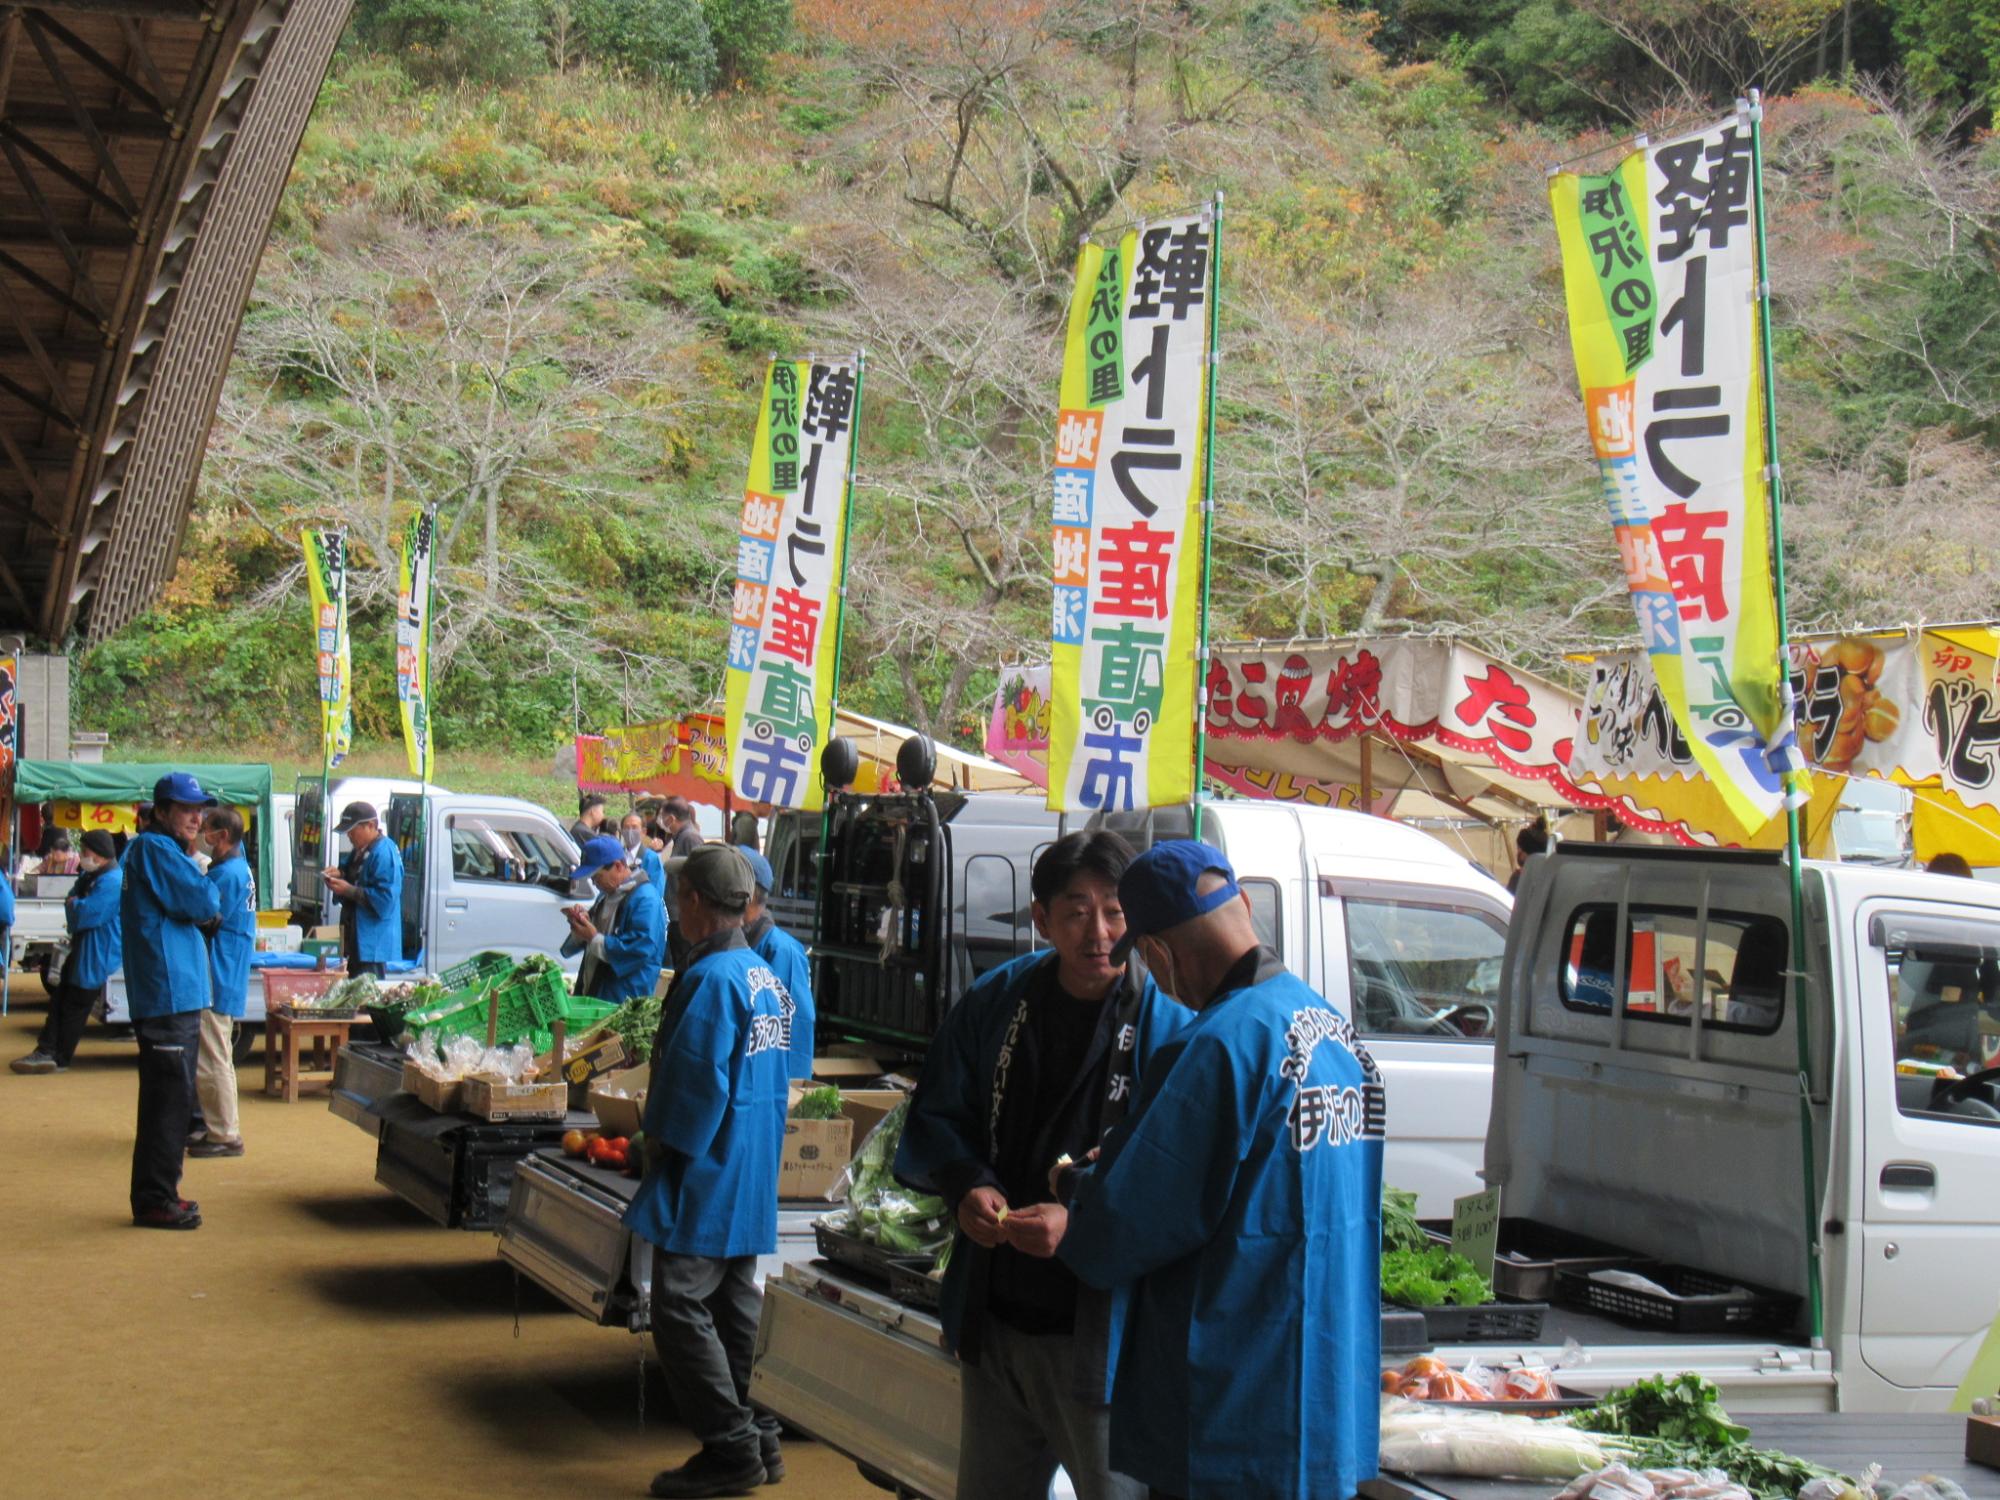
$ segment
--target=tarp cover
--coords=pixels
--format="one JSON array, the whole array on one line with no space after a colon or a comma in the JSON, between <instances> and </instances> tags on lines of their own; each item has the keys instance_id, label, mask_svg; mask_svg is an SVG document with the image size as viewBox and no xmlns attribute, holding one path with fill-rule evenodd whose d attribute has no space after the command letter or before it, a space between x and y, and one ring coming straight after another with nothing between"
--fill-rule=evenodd
<instances>
[{"instance_id":1,"label":"tarp cover","mask_svg":"<svg viewBox=\"0 0 2000 1500\"><path fill-rule=\"evenodd\" d=\"M264 807L272 796L273 778L269 765L167 764L100 764L23 760L19 764L15 795L24 803L64 800L118 804L150 801L155 782L172 770L190 771L208 792L230 805Z\"/></svg>"}]
</instances>

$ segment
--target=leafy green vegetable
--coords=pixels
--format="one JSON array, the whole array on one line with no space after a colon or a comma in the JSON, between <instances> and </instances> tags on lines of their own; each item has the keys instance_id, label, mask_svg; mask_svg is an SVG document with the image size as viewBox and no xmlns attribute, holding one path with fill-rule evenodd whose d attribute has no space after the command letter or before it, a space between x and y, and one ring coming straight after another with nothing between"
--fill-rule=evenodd
<instances>
[{"instance_id":1,"label":"leafy green vegetable","mask_svg":"<svg viewBox=\"0 0 2000 1500\"><path fill-rule=\"evenodd\" d=\"M1417 1220L1417 1194L1412 1191L1395 1188L1385 1184L1382 1190L1381 1212L1382 1232L1382 1248L1386 1251L1398 1250L1413 1251L1424 1249L1431 1242Z\"/></svg>"},{"instance_id":2,"label":"leafy green vegetable","mask_svg":"<svg viewBox=\"0 0 2000 1500\"><path fill-rule=\"evenodd\" d=\"M515 966L509 978L514 981L552 972L559 972L561 967L558 962L547 954L533 954L519 961Z\"/></svg>"},{"instance_id":3,"label":"leafy green vegetable","mask_svg":"<svg viewBox=\"0 0 2000 1500\"><path fill-rule=\"evenodd\" d=\"M840 1117L842 1100L838 1086L824 1085L805 1092L789 1112L791 1118L802 1120L832 1120Z\"/></svg>"},{"instance_id":4,"label":"leafy green vegetable","mask_svg":"<svg viewBox=\"0 0 2000 1500\"><path fill-rule=\"evenodd\" d=\"M1719 1468L1762 1500L1791 1500L1808 1482L1823 1477L1845 1478L1832 1471L1774 1450L1761 1450L1748 1446L1749 1429L1733 1421L1720 1402L1717 1387L1696 1373L1684 1372L1678 1375L1650 1377L1609 1393L1595 1406L1568 1418L1571 1425L1589 1431L1623 1436L1634 1441L1640 1460L1652 1467Z\"/></svg>"},{"instance_id":5,"label":"leafy green vegetable","mask_svg":"<svg viewBox=\"0 0 2000 1500\"><path fill-rule=\"evenodd\" d=\"M609 1030L617 1034L627 1055L635 1064L647 1062L661 1021L662 1001L657 996L646 996L630 1001L599 1023L597 1030Z\"/></svg>"},{"instance_id":6,"label":"leafy green vegetable","mask_svg":"<svg viewBox=\"0 0 2000 1500\"><path fill-rule=\"evenodd\" d=\"M1446 1305L1477 1306L1494 1300L1490 1282L1479 1274L1471 1262L1442 1245L1427 1243L1424 1248L1387 1250L1381 1256L1381 1294L1387 1301L1418 1308Z\"/></svg>"}]
</instances>

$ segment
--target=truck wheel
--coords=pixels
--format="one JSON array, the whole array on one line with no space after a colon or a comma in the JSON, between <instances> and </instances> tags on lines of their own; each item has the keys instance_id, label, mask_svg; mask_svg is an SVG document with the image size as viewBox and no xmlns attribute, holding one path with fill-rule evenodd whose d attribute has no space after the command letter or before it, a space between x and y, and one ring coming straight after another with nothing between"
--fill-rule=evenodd
<instances>
[{"instance_id":1,"label":"truck wheel","mask_svg":"<svg viewBox=\"0 0 2000 1500\"><path fill-rule=\"evenodd\" d=\"M264 1029L261 1025L253 1026L237 1019L234 1023L231 1051L232 1063L238 1067L247 1066L251 1059L257 1043Z\"/></svg>"}]
</instances>

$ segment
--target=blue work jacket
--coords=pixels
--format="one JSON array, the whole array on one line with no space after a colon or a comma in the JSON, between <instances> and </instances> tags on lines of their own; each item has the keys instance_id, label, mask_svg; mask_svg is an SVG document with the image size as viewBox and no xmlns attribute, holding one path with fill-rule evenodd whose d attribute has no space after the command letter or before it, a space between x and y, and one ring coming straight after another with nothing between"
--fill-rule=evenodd
<instances>
[{"instance_id":1,"label":"blue work jacket","mask_svg":"<svg viewBox=\"0 0 2000 1500\"><path fill-rule=\"evenodd\" d=\"M6 872L4 867L0 867L0 930L10 929L16 921L16 900L11 878Z\"/></svg>"},{"instance_id":2,"label":"blue work jacket","mask_svg":"<svg viewBox=\"0 0 2000 1500\"><path fill-rule=\"evenodd\" d=\"M349 864L354 872L348 877L357 890L352 900L355 912L357 956L360 962L399 963L402 959L402 891L404 871L401 851L391 839L382 835L357 860L350 856Z\"/></svg>"},{"instance_id":3,"label":"blue work jacket","mask_svg":"<svg viewBox=\"0 0 2000 1500\"><path fill-rule=\"evenodd\" d=\"M85 874L65 902L65 920L72 942L63 980L77 989L92 990L104 987L123 962L121 907L124 875L121 868L115 864L104 867L94 878Z\"/></svg>"},{"instance_id":4,"label":"blue work jacket","mask_svg":"<svg viewBox=\"0 0 2000 1500\"><path fill-rule=\"evenodd\" d=\"M639 863L649 881L665 890L665 874L661 855L648 844L642 840L637 852Z\"/></svg>"},{"instance_id":5,"label":"blue work jacket","mask_svg":"<svg viewBox=\"0 0 2000 1500\"><path fill-rule=\"evenodd\" d=\"M1044 966L1058 961L1051 949L1019 957L985 974L949 1012L929 1048L894 1164L895 1175L909 1186L955 1199L969 1163L983 1169L986 1183L998 1186L990 1145L994 1081L1001 1048L1026 995ZM1129 1054L1129 1086L1135 1089L1162 1067L1162 1048L1195 1017L1145 977L1132 1004L1131 1033L1115 1027L1110 1046ZM958 1230L941 1291L940 1317L950 1351L974 1359L977 1339L968 1326L970 1315L983 1311L986 1264L992 1255ZM1076 1326L1079 1337L1095 1340L1089 1359L1079 1361L1079 1373L1092 1389L1078 1393L1098 1405L1107 1400L1124 1316L1123 1297L1092 1296L1087 1288L1079 1299Z\"/></svg>"},{"instance_id":6,"label":"blue work jacket","mask_svg":"<svg viewBox=\"0 0 2000 1500\"><path fill-rule=\"evenodd\" d=\"M661 885L643 874L625 889L610 931L598 934L600 968L593 977L592 998L622 1005L632 999L654 995L658 985L666 949L666 923ZM573 938L565 940L560 951L568 957L583 950Z\"/></svg>"},{"instance_id":7,"label":"blue work jacket","mask_svg":"<svg viewBox=\"0 0 2000 1500\"><path fill-rule=\"evenodd\" d=\"M745 930L751 947L765 960L782 983L792 1003L790 1034L790 1077L796 1080L812 1078L816 1025L816 1013L811 983L810 960L804 946L766 914L755 927Z\"/></svg>"},{"instance_id":8,"label":"blue work jacket","mask_svg":"<svg viewBox=\"0 0 2000 1500\"><path fill-rule=\"evenodd\" d=\"M207 877L217 894L222 926L208 938L213 1010L222 1015L240 1019L245 1013L252 955L255 949L256 907L253 877L246 859L240 850L229 858L212 862Z\"/></svg>"},{"instance_id":9,"label":"blue work jacket","mask_svg":"<svg viewBox=\"0 0 2000 1500\"><path fill-rule=\"evenodd\" d=\"M1078 1179L1059 1256L1092 1286L1132 1288L1114 1384L1109 1445L1112 1468L1187 1500L1323 1500L1348 1496L1376 1473L1379 1390L1379 1212L1384 1101L1378 1071L1344 1017L1265 952L1253 982L1218 996L1165 1048L1132 1116L1108 1135L1100 1162Z\"/></svg>"},{"instance_id":10,"label":"blue work jacket","mask_svg":"<svg viewBox=\"0 0 2000 1500\"><path fill-rule=\"evenodd\" d=\"M216 891L193 860L170 836L149 830L132 839L122 859L121 923L125 942L124 962L129 1011L135 1020L208 1009L211 989L206 943L198 926L219 915Z\"/></svg>"},{"instance_id":11,"label":"blue work jacket","mask_svg":"<svg viewBox=\"0 0 2000 1500\"><path fill-rule=\"evenodd\" d=\"M719 1259L769 1253L776 1250L778 1179L788 1100L788 1060L784 1041L780 983L765 962L744 944L738 928L703 946L670 992L654 1048L644 1122L649 1164L624 1221L633 1231L668 1253Z\"/></svg>"}]
</instances>

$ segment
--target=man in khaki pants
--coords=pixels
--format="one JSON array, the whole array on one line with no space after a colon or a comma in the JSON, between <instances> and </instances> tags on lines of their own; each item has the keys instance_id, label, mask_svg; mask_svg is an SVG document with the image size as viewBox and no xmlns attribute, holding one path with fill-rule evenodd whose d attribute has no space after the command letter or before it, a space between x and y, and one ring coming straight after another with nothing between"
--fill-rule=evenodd
<instances>
[{"instance_id":1,"label":"man in khaki pants","mask_svg":"<svg viewBox=\"0 0 2000 1500\"><path fill-rule=\"evenodd\" d=\"M206 876L217 892L220 923L208 936L212 998L210 1008L202 1012L196 1081L198 1098L207 1129L204 1138L188 1147L188 1156L196 1158L235 1157L244 1155L238 1112L238 1085L232 1057L233 1027L245 1014L251 955L255 946L256 906L253 878L243 852L244 824L237 810L224 806L208 811L200 834L213 859Z\"/></svg>"}]
</instances>

